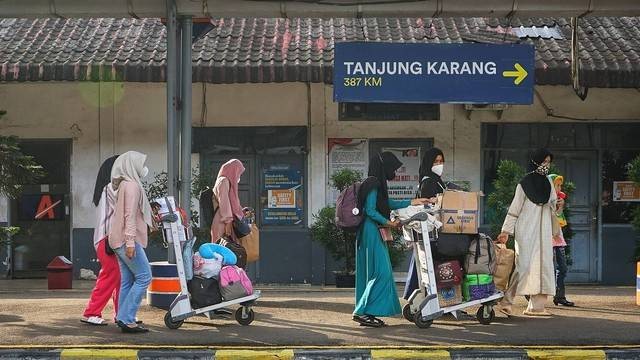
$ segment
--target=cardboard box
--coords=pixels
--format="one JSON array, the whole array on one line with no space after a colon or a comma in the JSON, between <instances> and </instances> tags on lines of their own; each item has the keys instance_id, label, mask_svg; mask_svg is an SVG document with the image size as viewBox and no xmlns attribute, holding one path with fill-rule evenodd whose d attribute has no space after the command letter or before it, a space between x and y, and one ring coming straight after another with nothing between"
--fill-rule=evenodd
<instances>
[{"instance_id":1,"label":"cardboard box","mask_svg":"<svg viewBox=\"0 0 640 360\"><path fill-rule=\"evenodd\" d=\"M443 195L440 210L440 220L443 224L441 231L442 233L457 234L477 234L479 223L479 198L481 194L477 192L445 191Z\"/></svg>"}]
</instances>

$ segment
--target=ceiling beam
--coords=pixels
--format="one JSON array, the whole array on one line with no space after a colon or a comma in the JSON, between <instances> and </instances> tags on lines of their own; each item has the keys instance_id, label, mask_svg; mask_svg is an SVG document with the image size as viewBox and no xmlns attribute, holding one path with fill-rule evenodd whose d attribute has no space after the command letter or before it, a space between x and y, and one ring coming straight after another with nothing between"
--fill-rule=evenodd
<instances>
[{"instance_id":1,"label":"ceiling beam","mask_svg":"<svg viewBox=\"0 0 640 360\"><path fill-rule=\"evenodd\" d=\"M640 1L636 0L466 0L424 0L418 1L370 0L273 1L265 0L176 0L178 15L201 17L253 17L284 18L307 17L315 18L392 17L455 17L459 16L500 17L512 16L521 18L532 17L623 16L640 16ZM8 18L35 17L91 18L108 17L124 17L157 18L166 16L165 9L165 0L0 0L0 17Z\"/></svg>"}]
</instances>

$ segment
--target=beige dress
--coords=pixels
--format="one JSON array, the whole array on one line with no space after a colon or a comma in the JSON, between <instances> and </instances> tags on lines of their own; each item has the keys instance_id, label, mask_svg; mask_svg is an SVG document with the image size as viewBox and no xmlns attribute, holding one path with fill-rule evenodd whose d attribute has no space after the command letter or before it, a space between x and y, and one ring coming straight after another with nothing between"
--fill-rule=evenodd
<instances>
[{"instance_id":1,"label":"beige dress","mask_svg":"<svg viewBox=\"0 0 640 360\"><path fill-rule=\"evenodd\" d=\"M553 236L558 234L559 228L556 223L555 210L557 198L555 191L550 191L550 197L547 203L540 205L534 203L528 199L520 184L518 184L513 200L510 206L502 228L502 231L514 236L515 240L515 269L510 282L509 288L505 295L505 301L508 305L513 303L513 298L517 295L555 295L555 273L554 269L552 240ZM529 309L540 310L540 304L534 304L530 301Z\"/></svg>"}]
</instances>

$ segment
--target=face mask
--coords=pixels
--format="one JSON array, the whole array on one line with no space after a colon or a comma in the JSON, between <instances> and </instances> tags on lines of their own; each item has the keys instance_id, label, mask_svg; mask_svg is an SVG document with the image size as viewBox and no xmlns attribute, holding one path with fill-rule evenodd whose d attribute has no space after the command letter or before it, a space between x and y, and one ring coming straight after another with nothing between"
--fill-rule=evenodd
<instances>
[{"instance_id":1,"label":"face mask","mask_svg":"<svg viewBox=\"0 0 640 360\"><path fill-rule=\"evenodd\" d=\"M146 167L143 167L142 172L140 175L141 178L145 178L148 175L149 171L148 167L144 166Z\"/></svg>"},{"instance_id":2,"label":"face mask","mask_svg":"<svg viewBox=\"0 0 640 360\"><path fill-rule=\"evenodd\" d=\"M443 164L439 164L432 167L432 172L439 176L441 176L443 173L444 166Z\"/></svg>"},{"instance_id":3,"label":"face mask","mask_svg":"<svg viewBox=\"0 0 640 360\"><path fill-rule=\"evenodd\" d=\"M540 164L536 169L535 172L540 175L546 176L549 174L550 168L549 170L549 165L544 164Z\"/></svg>"}]
</instances>

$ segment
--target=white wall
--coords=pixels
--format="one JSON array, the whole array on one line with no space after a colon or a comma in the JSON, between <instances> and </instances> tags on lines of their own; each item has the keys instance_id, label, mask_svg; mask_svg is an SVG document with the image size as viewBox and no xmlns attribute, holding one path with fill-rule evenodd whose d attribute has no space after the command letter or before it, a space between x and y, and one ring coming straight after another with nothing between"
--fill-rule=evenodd
<instances>
[{"instance_id":1,"label":"white wall","mask_svg":"<svg viewBox=\"0 0 640 360\"><path fill-rule=\"evenodd\" d=\"M634 89L591 89L586 101L581 101L569 87L536 87L540 95L532 106L514 106L507 109L500 120L494 112L473 112L469 120L463 106L442 104L440 121L364 121L350 122L338 121L338 106L332 99L332 87L324 84L283 83L279 84L260 84L208 85L193 84L193 126L309 126L311 151L308 158L309 182L309 216L325 205L327 180L327 138L353 137L376 138L434 138L435 145L444 151L447 159L445 176L470 181L474 189L480 188L481 156L480 152L481 122L566 122L570 120L549 117L540 99L557 115L592 119L596 121L640 121L640 92ZM42 82L38 83L0 83L0 108L9 112L0 123L0 132L4 135L15 135L29 139L73 139L71 171L74 228L93 228L93 209L90 202L96 172L102 160L114 154L135 149L148 154L148 164L152 172L164 171L166 160L166 89L163 83L115 83ZM0 201L0 222L6 216L6 206ZM203 102L207 109L204 120L202 116ZM80 131L73 131L75 124Z\"/></svg>"}]
</instances>

